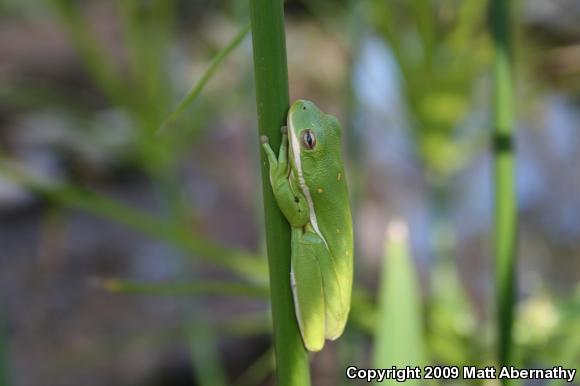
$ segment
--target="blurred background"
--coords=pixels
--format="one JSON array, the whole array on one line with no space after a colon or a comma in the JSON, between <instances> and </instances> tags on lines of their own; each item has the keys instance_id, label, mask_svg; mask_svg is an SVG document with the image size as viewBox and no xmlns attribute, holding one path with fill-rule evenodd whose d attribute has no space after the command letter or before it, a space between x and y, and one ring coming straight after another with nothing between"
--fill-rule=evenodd
<instances>
[{"instance_id":1,"label":"blurred background","mask_svg":"<svg viewBox=\"0 0 580 386\"><path fill-rule=\"evenodd\" d=\"M271 344L251 39L244 29L249 21L247 1L155 0L2 0L0 12L0 385L51 385L272 385L274 364ZM346 335L312 358L313 385L357 384L344 378L345 366L371 367L382 314L396 316L401 307L418 305L400 316L414 319L413 343L420 364L479 365L493 364L493 191L490 147L493 49L489 31L489 2L478 0L395 1L291 1L286 6L287 45L291 99L307 98L342 121L355 227L355 298ZM579 366L580 358L580 178L580 13L578 0L516 1L513 19L517 108L516 167L519 221L518 280L514 350L521 367ZM404 243L410 269L388 266L389 235ZM380 302L381 281L395 274L409 279L398 288L406 290ZM206 76L209 81L168 120L184 96Z\"/></svg>"}]
</instances>

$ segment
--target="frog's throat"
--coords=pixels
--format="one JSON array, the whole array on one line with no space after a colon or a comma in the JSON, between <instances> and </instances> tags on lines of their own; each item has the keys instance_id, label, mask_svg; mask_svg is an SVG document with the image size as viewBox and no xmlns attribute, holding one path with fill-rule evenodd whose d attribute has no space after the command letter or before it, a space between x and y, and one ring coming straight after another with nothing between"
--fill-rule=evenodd
<instances>
[{"instance_id":1,"label":"frog's throat","mask_svg":"<svg viewBox=\"0 0 580 386\"><path fill-rule=\"evenodd\" d=\"M302 168L300 154L301 148L295 131L292 122L291 116L289 116L288 123L290 135L290 139L292 151L292 155L296 169L298 179L300 187L306 199L309 209L310 224L315 232L323 241L327 249L329 249L328 243L318 227L317 218L311 194L305 180Z\"/></svg>"}]
</instances>

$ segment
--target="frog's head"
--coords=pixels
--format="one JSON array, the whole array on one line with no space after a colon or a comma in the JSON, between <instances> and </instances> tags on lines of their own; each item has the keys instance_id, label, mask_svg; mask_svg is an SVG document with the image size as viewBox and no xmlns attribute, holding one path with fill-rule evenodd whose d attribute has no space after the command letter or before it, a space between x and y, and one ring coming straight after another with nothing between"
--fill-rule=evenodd
<instances>
[{"instance_id":1,"label":"frog's head","mask_svg":"<svg viewBox=\"0 0 580 386\"><path fill-rule=\"evenodd\" d=\"M288 133L290 145L290 161L294 170L308 179L316 173L324 172L322 164L322 161L332 160L332 157L340 157L341 139L340 141L341 131L340 126L336 118L323 112L313 102L302 100L297 100L290 108L288 115Z\"/></svg>"}]
</instances>

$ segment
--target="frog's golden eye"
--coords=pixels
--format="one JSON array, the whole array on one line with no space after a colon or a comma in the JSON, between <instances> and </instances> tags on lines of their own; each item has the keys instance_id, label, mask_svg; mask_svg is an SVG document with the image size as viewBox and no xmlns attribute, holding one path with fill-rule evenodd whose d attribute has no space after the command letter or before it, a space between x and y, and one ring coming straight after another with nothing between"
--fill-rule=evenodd
<instances>
[{"instance_id":1,"label":"frog's golden eye","mask_svg":"<svg viewBox=\"0 0 580 386\"><path fill-rule=\"evenodd\" d=\"M302 140L304 145L306 149L311 150L316 146L316 138L314 132L310 129L308 129L303 132L302 136Z\"/></svg>"}]
</instances>

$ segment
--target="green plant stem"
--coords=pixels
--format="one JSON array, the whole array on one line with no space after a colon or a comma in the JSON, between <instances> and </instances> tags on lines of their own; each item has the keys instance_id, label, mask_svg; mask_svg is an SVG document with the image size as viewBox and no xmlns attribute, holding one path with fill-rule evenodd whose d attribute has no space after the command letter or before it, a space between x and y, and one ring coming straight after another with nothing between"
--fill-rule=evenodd
<instances>
[{"instance_id":1,"label":"green plant stem","mask_svg":"<svg viewBox=\"0 0 580 386\"><path fill-rule=\"evenodd\" d=\"M499 365L509 365L511 360L513 313L514 305L516 230L517 226L516 211L516 203L514 181L513 123L514 119L513 90L510 38L510 17L509 0L492 0L492 10L493 38L495 49L494 69L495 75L494 114L495 127L494 136L495 209L495 269L496 291L497 345Z\"/></svg>"},{"instance_id":2,"label":"green plant stem","mask_svg":"<svg viewBox=\"0 0 580 386\"><path fill-rule=\"evenodd\" d=\"M290 230L289 225L277 207L270 185L267 161L264 153L260 150L267 249L269 262L270 285L278 386L308 386L310 382L308 356L303 345L295 317L290 282ZM288 81L285 41L283 0L250 0L250 8L253 42L254 64L259 131L260 136L267 136L272 147L278 149L281 139L281 128L285 123L289 104Z\"/></svg>"}]
</instances>

